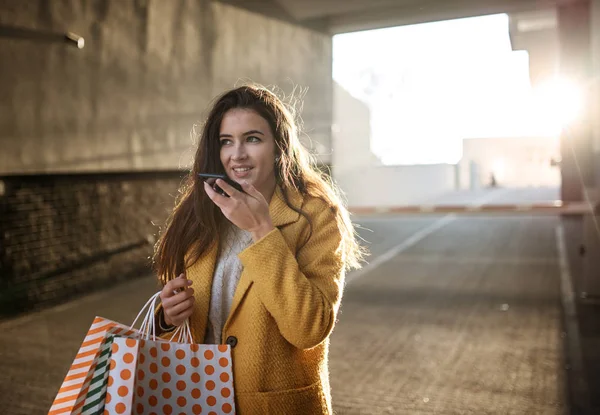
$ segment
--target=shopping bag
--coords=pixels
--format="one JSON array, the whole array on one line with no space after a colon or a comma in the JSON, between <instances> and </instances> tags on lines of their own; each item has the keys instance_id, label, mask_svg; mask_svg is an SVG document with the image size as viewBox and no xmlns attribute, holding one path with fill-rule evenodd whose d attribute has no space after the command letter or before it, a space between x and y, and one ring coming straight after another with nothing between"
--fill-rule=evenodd
<instances>
[{"instance_id":1,"label":"shopping bag","mask_svg":"<svg viewBox=\"0 0 600 415\"><path fill-rule=\"evenodd\" d=\"M116 337L113 341L105 409L110 414L121 414L128 413L148 414L152 413L163 414L179 413L192 414L208 413L235 414L231 348L227 345L205 345Z\"/></svg>"},{"instance_id":2,"label":"shopping bag","mask_svg":"<svg viewBox=\"0 0 600 415\"><path fill-rule=\"evenodd\" d=\"M65 378L49 411L48 415L80 415L84 407L88 407L88 404L95 404L85 413L97 413L96 409L104 406L104 394L106 390L106 366L109 358L110 346L115 335L139 336L144 335L149 336L150 332L155 336L155 327L150 323L158 298L159 292L147 301L131 326L126 326L117 322L101 317L95 318ZM139 331L133 328L142 313L145 309L149 309Z\"/></svg>"},{"instance_id":3,"label":"shopping bag","mask_svg":"<svg viewBox=\"0 0 600 415\"><path fill-rule=\"evenodd\" d=\"M152 333L155 337L154 319L153 315L160 293L155 293L146 303L136 317L132 325L126 330L118 329L114 327L108 330L105 339L100 348L99 361L95 368L82 408L81 415L103 415L105 407L105 398L109 380L108 376L109 370L109 363L113 344L115 336L118 335L122 337L137 338L148 336ZM146 311L146 315L138 331L133 328L144 311Z\"/></svg>"},{"instance_id":4,"label":"shopping bag","mask_svg":"<svg viewBox=\"0 0 600 415\"><path fill-rule=\"evenodd\" d=\"M133 330L121 324L101 317L96 317L93 322L65 378L49 411L49 415L79 415L81 411L96 369L101 369L108 363L108 354L102 354L103 344L106 344L107 339L117 334L133 334Z\"/></svg>"}]
</instances>

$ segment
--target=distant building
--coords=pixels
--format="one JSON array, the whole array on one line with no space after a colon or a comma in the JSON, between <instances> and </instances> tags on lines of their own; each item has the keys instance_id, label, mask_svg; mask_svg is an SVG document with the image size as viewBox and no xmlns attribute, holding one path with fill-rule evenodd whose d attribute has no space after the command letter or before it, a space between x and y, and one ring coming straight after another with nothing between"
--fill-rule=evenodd
<instances>
[{"instance_id":1,"label":"distant building","mask_svg":"<svg viewBox=\"0 0 600 415\"><path fill-rule=\"evenodd\" d=\"M558 138L538 137L512 137L508 138L476 138L463 140L463 156L459 163L459 185L461 189L474 189L489 186L494 178L499 187L535 187L546 186L555 187L560 185L560 171L555 162L560 156L559 142Z\"/></svg>"}]
</instances>

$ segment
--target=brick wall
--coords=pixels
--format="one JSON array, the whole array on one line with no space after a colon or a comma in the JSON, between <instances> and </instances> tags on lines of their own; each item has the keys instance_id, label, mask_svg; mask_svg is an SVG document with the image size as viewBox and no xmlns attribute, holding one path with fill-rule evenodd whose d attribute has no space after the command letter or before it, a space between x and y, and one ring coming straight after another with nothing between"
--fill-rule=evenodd
<instances>
[{"instance_id":1,"label":"brick wall","mask_svg":"<svg viewBox=\"0 0 600 415\"><path fill-rule=\"evenodd\" d=\"M153 242L173 205L178 186L185 173L177 171L159 172L64 175L0 176L0 318L62 302L73 298L80 294L112 285L121 280L147 275L150 271Z\"/></svg>"}]
</instances>

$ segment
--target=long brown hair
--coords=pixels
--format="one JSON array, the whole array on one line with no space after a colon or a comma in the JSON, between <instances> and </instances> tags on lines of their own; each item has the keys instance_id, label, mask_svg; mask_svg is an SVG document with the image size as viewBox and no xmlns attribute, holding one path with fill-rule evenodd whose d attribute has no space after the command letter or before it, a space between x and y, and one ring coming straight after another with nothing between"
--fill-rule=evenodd
<instances>
[{"instance_id":1,"label":"long brown hair","mask_svg":"<svg viewBox=\"0 0 600 415\"><path fill-rule=\"evenodd\" d=\"M327 176L318 169L312 157L300 142L294 117L283 102L267 88L256 85L245 85L226 92L216 100L203 127L192 170L185 178L181 186L176 204L156 245L153 260L155 270L163 283L176 277L205 254L229 225L228 221L204 191L198 172L226 173L220 159L219 133L222 120L226 112L235 108L253 109L268 122L275 140L277 154L275 168L277 183L281 188L287 205L310 220L306 213L290 204L287 197L287 189L294 189L302 194L320 198L326 202L336 214L336 218L342 235L342 253L347 268L359 268L363 255L363 250L356 241L354 228L336 187Z\"/></svg>"}]
</instances>

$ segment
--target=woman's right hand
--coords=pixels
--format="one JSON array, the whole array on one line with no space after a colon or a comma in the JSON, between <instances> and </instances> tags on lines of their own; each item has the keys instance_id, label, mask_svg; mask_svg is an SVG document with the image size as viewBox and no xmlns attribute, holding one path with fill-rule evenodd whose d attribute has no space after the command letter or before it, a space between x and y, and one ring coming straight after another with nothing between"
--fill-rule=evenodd
<instances>
[{"instance_id":1,"label":"woman's right hand","mask_svg":"<svg viewBox=\"0 0 600 415\"><path fill-rule=\"evenodd\" d=\"M194 302L194 289L188 288L193 282L185 278L185 273L176 278L167 282L160 294L164 315L165 323L176 326L181 325L192 314Z\"/></svg>"}]
</instances>

